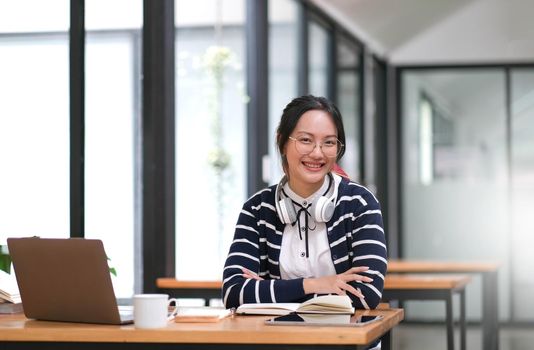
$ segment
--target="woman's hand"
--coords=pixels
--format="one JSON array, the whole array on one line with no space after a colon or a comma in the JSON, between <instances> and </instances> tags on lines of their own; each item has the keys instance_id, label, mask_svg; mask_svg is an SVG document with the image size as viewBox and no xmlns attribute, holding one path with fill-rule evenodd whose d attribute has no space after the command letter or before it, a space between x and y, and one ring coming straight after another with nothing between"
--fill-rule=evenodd
<instances>
[{"instance_id":1,"label":"woman's hand","mask_svg":"<svg viewBox=\"0 0 534 350\"><path fill-rule=\"evenodd\" d=\"M258 276L258 275L249 270L245 268L242 268L243 273L242 276L247 279L263 280L264 279Z\"/></svg>"},{"instance_id":2,"label":"woman's hand","mask_svg":"<svg viewBox=\"0 0 534 350\"><path fill-rule=\"evenodd\" d=\"M348 283L352 281L370 282L374 279L358 274L366 271L370 268L366 266L360 266L358 267L354 267L341 274L328 276L317 278L306 278L303 282L304 291L306 294L319 293L334 293L340 295L344 295L348 292L359 298L365 298L359 288L355 288Z\"/></svg>"}]
</instances>

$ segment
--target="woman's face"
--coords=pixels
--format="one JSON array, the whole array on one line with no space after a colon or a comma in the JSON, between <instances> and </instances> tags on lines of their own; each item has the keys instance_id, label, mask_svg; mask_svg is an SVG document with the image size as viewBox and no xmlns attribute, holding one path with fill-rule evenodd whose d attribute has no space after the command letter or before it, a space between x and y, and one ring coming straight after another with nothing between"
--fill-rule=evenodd
<instances>
[{"instance_id":1,"label":"woman's face","mask_svg":"<svg viewBox=\"0 0 534 350\"><path fill-rule=\"evenodd\" d=\"M289 184L292 190L301 196L305 198L312 194L320 188L326 175L332 169L337 157L326 157L318 144L326 141L330 141L337 138L337 130L331 116L327 112L320 110L311 110L304 113L299 120L295 128L291 134L284 147L284 153L287 159L289 180ZM310 154L303 154L297 150L296 140L304 140L308 142L312 142L315 146Z\"/></svg>"}]
</instances>

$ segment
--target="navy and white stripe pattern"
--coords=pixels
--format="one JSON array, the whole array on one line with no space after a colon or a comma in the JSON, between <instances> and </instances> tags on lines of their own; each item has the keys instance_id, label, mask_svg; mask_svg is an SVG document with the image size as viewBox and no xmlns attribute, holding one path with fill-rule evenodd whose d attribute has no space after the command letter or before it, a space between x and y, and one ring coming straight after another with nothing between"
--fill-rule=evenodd
<instances>
[{"instance_id":1,"label":"navy and white stripe pattern","mask_svg":"<svg viewBox=\"0 0 534 350\"><path fill-rule=\"evenodd\" d=\"M286 302L300 302L313 296L304 294L302 278L287 280L280 279L279 259L284 225L278 217L274 204L276 184L255 194L244 204L236 225L234 239L230 247L223 274L222 300L227 308L236 307L243 303ZM348 293L357 309L375 308L380 303L387 266L387 252L380 205L374 196L366 188L344 178L339 184L335 210L332 219L326 223L332 259L337 275L355 266L368 266L369 270L361 274L373 278L372 283L350 282L354 287L360 289L366 298L362 300ZM242 276L243 267L263 278L263 280L247 279Z\"/></svg>"}]
</instances>

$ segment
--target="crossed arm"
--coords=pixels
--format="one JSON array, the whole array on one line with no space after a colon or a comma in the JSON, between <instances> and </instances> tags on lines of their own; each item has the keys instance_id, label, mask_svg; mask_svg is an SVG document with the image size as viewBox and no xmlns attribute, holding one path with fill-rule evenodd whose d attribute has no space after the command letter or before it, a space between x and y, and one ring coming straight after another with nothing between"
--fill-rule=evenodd
<instances>
[{"instance_id":1,"label":"crossed arm","mask_svg":"<svg viewBox=\"0 0 534 350\"><path fill-rule=\"evenodd\" d=\"M367 271L369 268L365 266L361 266L357 267L354 267L341 274L327 276L316 278L307 278L303 279L304 294L331 294L346 295L348 292L358 298L365 298L360 289L353 286L348 282L355 281L359 281L368 283L373 281L373 279L369 277L361 275L358 273ZM245 268L242 268L243 273L242 276L246 279L264 280L256 274Z\"/></svg>"}]
</instances>

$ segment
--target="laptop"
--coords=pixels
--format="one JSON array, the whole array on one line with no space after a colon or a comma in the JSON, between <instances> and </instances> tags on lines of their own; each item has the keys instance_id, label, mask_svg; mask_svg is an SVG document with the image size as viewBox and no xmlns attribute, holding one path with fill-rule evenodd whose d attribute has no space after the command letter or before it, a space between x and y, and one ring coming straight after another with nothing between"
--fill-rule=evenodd
<instances>
[{"instance_id":1,"label":"laptop","mask_svg":"<svg viewBox=\"0 0 534 350\"><path fill-rule=\"evenodd\" d=\"M127 324L133 322L133 309L120 312L116 300L111 279L105 251L101 240L76 238L62 239L49 239L34 237L32 238L8 238L7 242L21 296L24 312L27 318L42 320L106 324Z\"/></svg>"}]
</instances>

